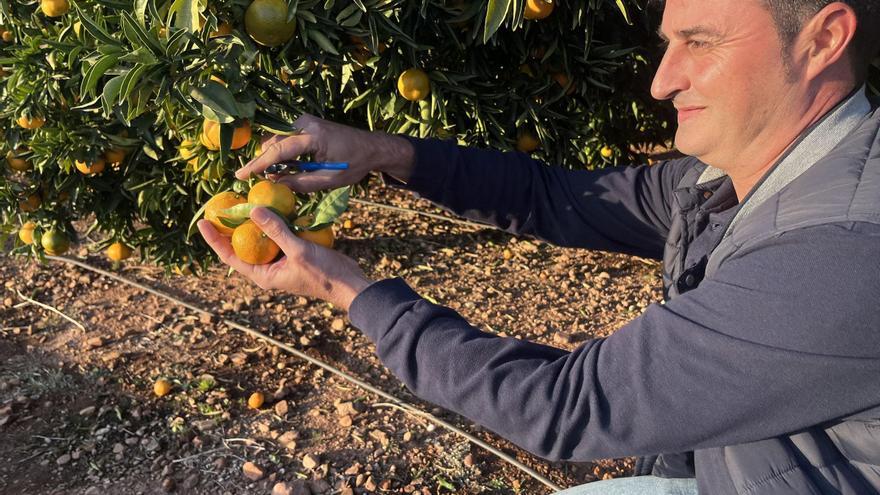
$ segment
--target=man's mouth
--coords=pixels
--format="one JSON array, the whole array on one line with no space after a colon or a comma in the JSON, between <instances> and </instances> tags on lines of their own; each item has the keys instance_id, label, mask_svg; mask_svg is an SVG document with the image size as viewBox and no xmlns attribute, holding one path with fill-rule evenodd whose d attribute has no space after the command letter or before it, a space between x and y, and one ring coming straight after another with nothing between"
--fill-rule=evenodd
<instances>
[{"instance_id":1,"label":"man's mouth","mask_svg":"<svg viewBox=\"0 0 880 495\"><path fill-rule=\"evenodd\" d=\"M706 107L687 106L689 107L677 107L678 115L678 122L680 123L693 117L697 115L701 111Z\"/></svg>"}]
</instances>

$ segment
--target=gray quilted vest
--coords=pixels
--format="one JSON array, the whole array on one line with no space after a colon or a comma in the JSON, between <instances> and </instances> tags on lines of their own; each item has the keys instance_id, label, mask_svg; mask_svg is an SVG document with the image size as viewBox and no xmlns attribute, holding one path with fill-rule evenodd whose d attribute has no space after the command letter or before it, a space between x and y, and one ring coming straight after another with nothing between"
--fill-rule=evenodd
<instances>
[{"instance_id":1,"label":"gray quilted vest","mask_svg":"<svg viewBox=\"0 0 880 495\"><path fill-rule=\"evenodd\" d=\"M702 253L691 245L697 233L704 230L708 215L700 208L728 179L720 172L692 158L693 166L686 172L674 194L673 220L664 255L664 295L668 300L698 286L705 276L709 276L730 256L753 243L798 228L843 221L880 223L880 111L866 106L857 119L835 121L840 112L835 112L819 125L834 138L810 142L818 133L808 133L743 202L737 214L714 249ZM692 477L697 473L701 494L771 494L775 495L832 494L859 495L880 493L880 400L878 396L875 409L828 424L818 425L798 433L739 445L642 458L636 464L636 475L651 474L667 477ZM738 203L735 196L727 199L732 207Z\"/></svg>"}]
</instances>

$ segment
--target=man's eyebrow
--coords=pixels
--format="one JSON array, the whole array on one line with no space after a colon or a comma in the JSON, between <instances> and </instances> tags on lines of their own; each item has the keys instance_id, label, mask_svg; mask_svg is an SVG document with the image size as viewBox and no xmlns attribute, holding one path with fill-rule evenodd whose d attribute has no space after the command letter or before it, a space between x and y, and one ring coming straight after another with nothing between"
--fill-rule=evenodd
<instances>
[{"instance_id":1,"label":"man's eyebrow","mask_svg":"<svg viewBox=\"0 0 880 495\"><path fill-rule=\"evenodd\" d=\"M722 37L721 33L715 29L707 26L699 25L678 31L677 35L682 38L691 38L695 36L702 35L717 39ZM664 41L668 42L669 38L662 32L662 28L658 28L657 35Z\"/></svg>"}]
</instances>

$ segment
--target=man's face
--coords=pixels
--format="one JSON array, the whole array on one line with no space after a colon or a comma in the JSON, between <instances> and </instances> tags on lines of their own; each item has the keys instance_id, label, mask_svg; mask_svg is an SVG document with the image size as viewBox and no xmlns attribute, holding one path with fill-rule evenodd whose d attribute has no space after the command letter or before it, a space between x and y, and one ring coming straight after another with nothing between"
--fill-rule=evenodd
<instances>
[{"instance_id":1,"label":"man's face","mask_svg":"<svg viewBox=\"0 0 880 495\"><path fill-rule=\"evenodd\" d=\"M659 100L671 99L678 112L678 126L675 142L678 149L711 165L729 168L729 164L761 154L779 138L780 126L792 127L791 120L801 108L797 81L790 81L786 74L781 44L773 19L760 0L667 0L660 32L670 42L652 85L652 95Z\"/></svg>"}]
</instances>

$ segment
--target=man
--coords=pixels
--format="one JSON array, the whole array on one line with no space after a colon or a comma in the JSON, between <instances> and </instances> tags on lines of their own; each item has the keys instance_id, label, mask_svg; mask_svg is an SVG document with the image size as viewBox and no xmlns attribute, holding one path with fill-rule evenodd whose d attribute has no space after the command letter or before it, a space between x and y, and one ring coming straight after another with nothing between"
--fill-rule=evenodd
<instances>
[{"instance_id":1,"label":"man","mask_svg":"<svg viewBox=\"0 0 880 495\"><path fill-rule=\"evenodd\" d=\"M416 395L468 417L544 458L575 461L638 455L637 477L593 483L571 489L571 493L863 494L880 492L880 112L869 105L863 85L871 56L877 52L880 7L876 0L667 0L660 32L669 44L651 89L655 98L672 100L678 111L677 147L689 157L652 166L587 172L544 166L522 154L460 148L451 143L373 134L306 117L299 120L303 135L272 139L265 154L237 172L240 178L308 152L323 160L348 160L351 171L305 174L282 179L295 190L308 191L354 183L376 169L387 179L476 220L491 222L513 233L533 235L559 245L617 251L664 260L665 304L656 304L608 338L591 340L572 352L480 332L451 310L424 301L399 279L370 282L350 258L298 240L267 210L255 209L253 218L287 255L271 266L248 266L235 258L227 242L202 221L200 231L222 260L261 286L322 298L350 311L351 321L375 342L378 356Z\"/></svg>"}]
</instances>

